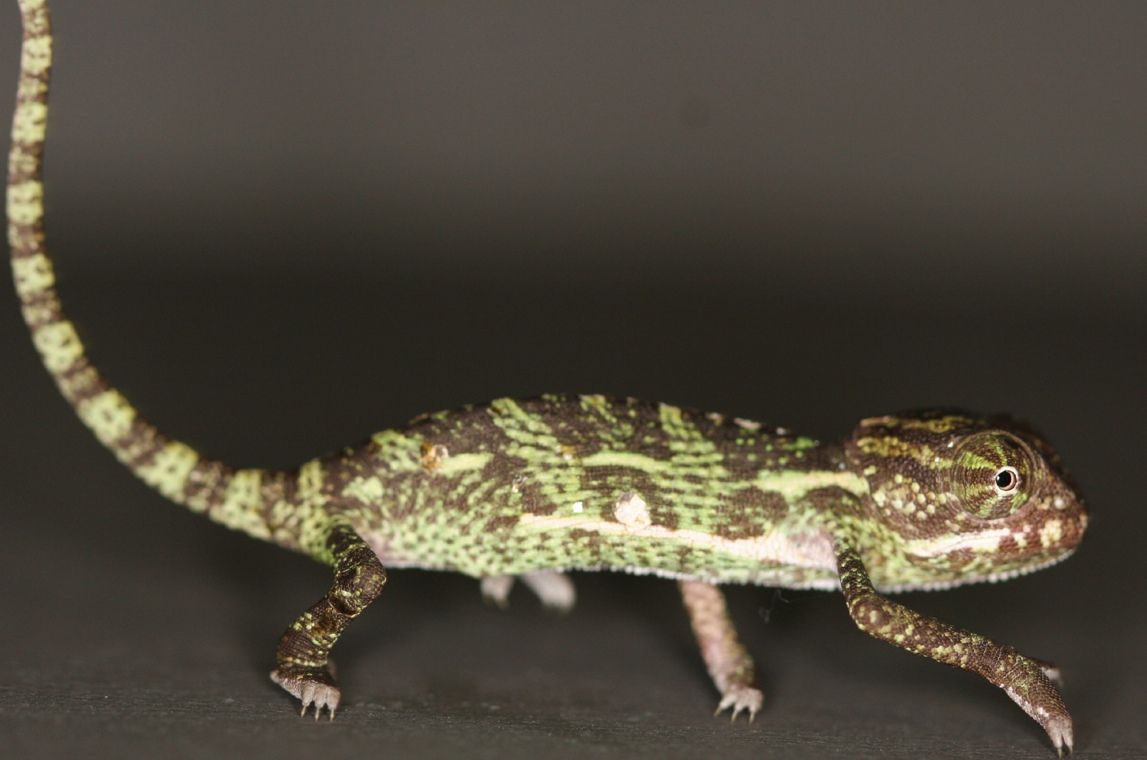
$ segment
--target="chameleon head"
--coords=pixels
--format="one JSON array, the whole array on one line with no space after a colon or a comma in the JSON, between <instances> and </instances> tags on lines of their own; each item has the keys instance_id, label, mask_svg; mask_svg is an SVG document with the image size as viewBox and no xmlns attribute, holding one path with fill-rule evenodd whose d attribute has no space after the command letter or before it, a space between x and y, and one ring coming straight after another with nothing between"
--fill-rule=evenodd
<instances>
[{"instance_id":1,"label":"chameleon head","mask_svg":"<svg viewBox=\"0 0 1147 760\"><path fill-rule=\"evenodd\" d=\"M979 581L994 581L1037 570L1071 555L1081 539L1088 520L1085 504L1050 446L1025 424L1007 417L982 417L947 410L904 413L862 420L845 446L849 467L868 482L869 496L858 532L874 583L889 589L937 588Z\"/></svg>"}]
</instances>

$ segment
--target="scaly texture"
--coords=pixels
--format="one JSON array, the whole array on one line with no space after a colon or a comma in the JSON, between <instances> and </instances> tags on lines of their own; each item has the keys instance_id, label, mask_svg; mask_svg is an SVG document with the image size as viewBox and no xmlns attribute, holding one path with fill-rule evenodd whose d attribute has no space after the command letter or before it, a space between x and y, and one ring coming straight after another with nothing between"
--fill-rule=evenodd
<instances>
[{"instance_id":1,"label":"scaly texture","mask_svg":"<svg viewBox=\"0 0 1147 760\"><path fill-rule=\"evenodd\" d=\"M744 710L752 722L763 703L763 694L754 684L754 666L752 660L740 642L728 613L723 594L716 586L697 581L679 581L679 588L696 638L710 675L722 696L716 712L731 709L733 721Z\"/></svg>"},{"instance_id":2,"label":"scaly texture","mask_svg":"<svg viewBox=\"0 0 1147 760\"><path fill-rule=\"evenodd\" d=\"M951 411L925 411L865 419L842 441L825 443L755 422L661 404L591 395L509 399L421 417L406 427L377 434L362 444L287 471L233 468L160 433L96 370L62 308L44 239L42 174L52 42L45 0L22 0L24 40L9 164L7 211L12 270L24 317L43 363L83 422L132 472L165 496L224 525L308 554L335 569L331 590L292 624L282 637L272 678L318 716L325 708L332 718L340 700L329 655L344 629L382 592L387 565L458 571L482 578L486 594L502 603L519 576L550 606L568 610L575 596L565 570L610 570L678 577L694 632L725 707L755 715L763 700L715 582L842 590L850 614L860 629L895 646L980 675L1000 688L1044 727L1058 751L1072 744L1072 723L1054 682L1056 667L890 602L878 592L999 580L1055 563L1073 552L1087 525L1087 511L1054 452L1043 439L1018 421Z\"/></svg>"}]
</instances>

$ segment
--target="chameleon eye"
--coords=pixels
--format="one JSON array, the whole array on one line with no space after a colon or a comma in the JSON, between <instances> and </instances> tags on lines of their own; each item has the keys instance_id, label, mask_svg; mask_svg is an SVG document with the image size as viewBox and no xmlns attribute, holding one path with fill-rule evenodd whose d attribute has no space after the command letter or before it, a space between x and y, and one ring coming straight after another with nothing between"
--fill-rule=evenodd
<instances>
[{"instance_id":1,"label":"chameleon eye","mask_svg":"<svg viewBox=\"0 0 1147 760\"><path fill-rule=\"evenodd\" d=\"M994 482L997 490L1002 493L1009 493L1015 491L1019 484L1019 475L1014 467L1008 466L1000 469L995 473Z\"/></svg>"},{"instance_id":2,"label":"chameleon eye","mask_svg":"<svg viewBox=\"0 0 1147 760\"><path fill-rule=\"evenodd\" d=\"M1026 446L1017 437L1001 432L985 432L973 435L961 442L956 451L949 478L951 490L966 511L982 519L999 519L1016 513L1027 501L1033 460Z\"/></svg>"}]
</instances>

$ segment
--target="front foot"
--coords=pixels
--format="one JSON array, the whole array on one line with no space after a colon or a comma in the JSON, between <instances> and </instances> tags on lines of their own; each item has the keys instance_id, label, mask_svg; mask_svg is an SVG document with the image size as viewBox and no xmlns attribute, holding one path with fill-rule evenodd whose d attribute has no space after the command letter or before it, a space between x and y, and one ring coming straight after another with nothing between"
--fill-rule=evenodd
<instances>
[{"instance_id":1,"label":"front foot","mask_svg":"<svg viewBox=\"0 0 1147 760\"><path fill-rule=\"evenodd\" d=\"M1070 716L1060 703L1057 710L1053 705L1049 710L1038 706L1029 713L1045 730L1059 757L1063 757L1065 748L1069 755L1073 749L1073 724Z\"/></svg>"},{"instance_id":2,"label":"front foot","mask_svg":"<svg viewBox=\"0 0 1147 760\"><path fill-rule=\"evenodd\" d=\"M1069 716L1052 718L1046 723L1041 722L1053 744L1059 757L1063 756L1065 747L1069 755L1073 750L1073 738L1072 723Z\"/></svg>"},{"instance_id":3,"label":"front foot","mask_svg":"<svg viewBox=\"0 0 1147 760\"><path fill-rule=\"evenodd\" d=\"M1014 663L1009 670L1002 686L1005 692L1026 712L1043 727L1058 755L1062 757L1065 748L1070 754L1073 747L1073 726L1072 719L1048 670L1057 670L1049 663L1024 657L1013 652Z\"/></svg>"},{"instance_id":4,"label":"front foot","mask_svg":"<svg viewBox=\"0 0 1147 760\"><path fill-rule=\"evenodd\" d=\"M300 715L305 716L309 708L314 707L314 716L317 721L323 709L328 709L329 719L333 720L340 701L340 692L335 683L332 668L305 668L288 666L273 670L270 675L271 680L300 700L302 705Z\"/></svg>"},{"instance_id":5,"label":"front foot","mask_svg":"<svg viewBox=\"0 0 1147 760\"><path fill-rule=\"evenodd\" d=\"M755 688L744 686L731 686L723 695L714 715L718 715L726 709L732 709L731 722L735 721L740 712L747 712L750 724L755 718L755 716L763 706L763 692Z\"/></svg>"}]
</instances>

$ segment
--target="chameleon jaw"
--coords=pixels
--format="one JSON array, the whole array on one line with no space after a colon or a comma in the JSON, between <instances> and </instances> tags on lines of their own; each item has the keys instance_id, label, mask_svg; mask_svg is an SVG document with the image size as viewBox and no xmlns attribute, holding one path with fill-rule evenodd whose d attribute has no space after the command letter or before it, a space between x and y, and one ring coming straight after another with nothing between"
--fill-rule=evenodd
<instances>
[{"instance_id":1,"label":"chameleon jaw","mask_svg":"<svg viewBox=\"0 0 1147 760\"><path fill-rule=\"evenodd\" d=\"M987 575L963 577L956 579L896 584L878 584L881 591L891 593L899 593L913 591L940 591L980 582L997 583L1036 572L1060 563L1073 555L1077 551L1073 548L1058 556L1034 565L1020 567Z\"/></svg>"}]
</instances>

